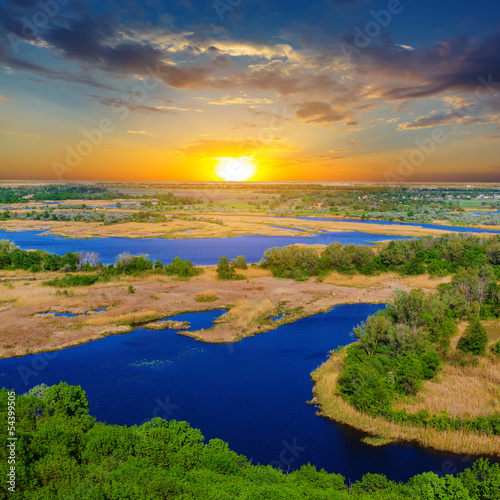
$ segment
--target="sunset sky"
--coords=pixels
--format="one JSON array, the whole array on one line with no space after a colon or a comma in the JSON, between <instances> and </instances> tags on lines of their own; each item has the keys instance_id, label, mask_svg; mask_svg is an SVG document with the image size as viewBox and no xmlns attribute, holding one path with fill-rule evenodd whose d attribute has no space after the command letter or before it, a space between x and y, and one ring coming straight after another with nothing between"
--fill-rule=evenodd
<instances>
[{"instance_id":1,"label":"sunset sky","mask_svg":"<svg viewBox=\"0 0 500 500\"><path fill-rule=\"evenodd\" d=\"M0 179L173 180L336 181L500 181L500 5L497 0L459 2L448 0L333 0L329 1L207 0L82 1L78 0L2 0L0 7Z\"/></svg>"}]
</instances>

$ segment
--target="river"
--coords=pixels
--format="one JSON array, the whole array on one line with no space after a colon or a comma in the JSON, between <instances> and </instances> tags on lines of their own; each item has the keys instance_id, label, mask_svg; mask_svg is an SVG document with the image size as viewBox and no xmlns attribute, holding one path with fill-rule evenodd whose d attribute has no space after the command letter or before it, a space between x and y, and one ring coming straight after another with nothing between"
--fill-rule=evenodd
<instances>
[{"instance_id":1,"label":"river","mask_svg":"<svg viewBox=\"0 0 500 500\"><path fill-rule=\"evenodd\" d=\"M86 390L93 416L108 423L124 425L139 424L155 416L188 421L193 427L200 428L206 439L219 438L227 441L232 449L252 459L253 463L270 464L286 470L293 470L309 462L330 472L340 473L353 482L367 472L381 473L394 480L405 480L424 471L462 470L473 462L470 458L446 453L438 453L408 445L369 446L360 441L360 433L316 415L317 408L306 403L312 396L312 383L309 374L327 358L329 350L353 341L350 333L353 327L384 306L369 304L338 305L329 312L311 316L234 344L206 344L168 330L158 331L139 328L128 334L112 336L60 351L0 360L0 384L22 393L38 383L55 384L61 381L81 386ZM208 328L225 310L180 315L171 319L192 322L191 329Z\"/></svg>"}]
</instances>

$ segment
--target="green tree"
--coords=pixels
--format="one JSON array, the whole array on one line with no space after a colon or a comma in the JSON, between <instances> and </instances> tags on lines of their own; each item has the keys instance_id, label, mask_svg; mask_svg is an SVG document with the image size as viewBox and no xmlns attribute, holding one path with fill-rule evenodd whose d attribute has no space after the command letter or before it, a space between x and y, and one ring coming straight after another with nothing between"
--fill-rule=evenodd
<instances>
[{"instance_id":1,"label":"green tree","mask_svg":"<svg viewBox=\"0 0 500 500\"><path fill-rule=\"evenodd\" d=\"M373 356L378 345L383 337L387 335L388 331L392 328L392 324L390 320L384 313L373 315L367 318L366 322L363 322L353 329L353 334L369 356Z\"/></svg>"},{"instance_id":2,"label":"green tree","mask_svg":"<svg viewBox=\"0 0 500 500\"><path fill-rule=\"evenodd\" d=\"M242 255L239 256L231 260L231 265L235 268L243 269L247 269L248 267L246 260L246 258Z\"/></svg>"},{"instance_id":3,"label":"green tree","mask_svg":"<svg viewBox=\"0 0 500 500\"><path fill-rule=\"evenodd\" d=\"M217 279L224 280L241 280L246 278L242 275L236 272L234 266L230 265L229 260L227 256L221 256L217 265L217 270L216 268L217 275Z\"/></svg>"},{"instance_id":4,"label":"green tree","mask_svg":"<svg viewBox=\"0 0 500 500\"><path fill-rule=\"evenodd\" d=\"M44 401L45 401L50 409L55 415L76 416L80 416L88 414L89 410L89 404L87 400L85 391L79 386L70 386L65 382L61 382L57 385L51 386L45 393Z\"/></svg>"},{"instance_id":5,"label":"green tree","mask_svg":"<svg viewBox=\"0 0 500 500\"><path fill-rule=\"evenodd\" d=\"M477 304L475 310L471 316L469 324L466 329L464 334L459 341L458 348L464 352L476 355L484 355L486 352L486 348L488 344L488 336L486 330L481 324L477 310Z\"/></svg>"}]
</instances>

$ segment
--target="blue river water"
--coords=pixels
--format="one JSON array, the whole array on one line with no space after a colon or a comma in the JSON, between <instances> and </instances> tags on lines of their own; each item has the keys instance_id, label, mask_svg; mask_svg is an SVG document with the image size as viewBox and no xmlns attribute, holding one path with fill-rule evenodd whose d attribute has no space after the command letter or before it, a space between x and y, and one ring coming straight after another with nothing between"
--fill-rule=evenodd
<instances>
[{"instance_id":1,"label":"blue river water","mask_svg":"<svg viewBox=\"0 0 500 500\"><path fill-rule=\"evenodd\" d=\"M226 255L231 259L243 254L249 263L257 263L262 257L265 250L271 247L298 244L320 244L327 245L332 242L360 244L367 245L377 241L407 239L403 237L359 232L327 232L315 234L309 237L248 235L229 238L167 239L159 238L143 238L133 239L113 237L105 238L71 239L48 234L44 235L42 230L9 232L0 229L0 239L8 239L15 242L21 249L38 249L61 255L69 251L96 251L100 256L100 260L105 264L115 263L118 254L127 251L134 255L141 254L148 254L150 259L168 263L177 256L189 260L198 265L213 265L217 263L221 255Z\"/></svg>"},{"instance_id":2,"label":"blue river water","mask_svg":"<svg viewBox=\"0 0 500 500\"><path fill-rule=\"evenodd\" d=\"M206 344L168 330L157 331L139 328L129 334L112 336L60 351L0 360L0 385L23 393L38 383L54 384L62 381L81 386L86 390L93 416L108 423L124 425L140 424L154 417L188 421L193 427L200 428L206 439L219 438L227 441L232 449L247 456L255 463L269 464L291 471L309 462L330 472L340 473L353 482L367 472L382 473L394 480L404 480L425 470L438 473L462 470L473 462L470 457L435 452L408 445L369 446L360 441L361 433L316 415L317 407L305 403L312 398L312 383L308 374L325 361L332 348L352 342L351 328L384 306L369 304L335 306L331 311L306 318L234 344ZM179 315L171 319L191 322L191 330L210 327L213 320L226 311L220 310Z\"/></svg>"},{"instance_id":3,"label":"blue river water","mask_svg":"<svg viewBox=\"0 0 500 500\"><path fill-rule=\"evenodd\" d=\"M127 251L134 255L147 254L150 259L168 263L177 256L189 260L198 265L215 265L221 255L226 255L231 259L243 254L249 263L259 262L265 250L272 247L299 244L316 244L327 245L333 242L339 242L343 244L369 245L382 240L399 240L408 238L400 236L367 233L358 231L332 232L325 231L308 236L275 236L249 235L225 238L168 239L160 238L143 238L133 239L116 237L104 238L65 238L50 234L44 234L42 230L9 232L0 229L0 239L8 239L15 242L22 249L39 249L62 255L69 251L94 251L99 253L101 262L107 265L115 262L118 254ZM384 221L311 217L279 217L283 219L311 221L327 221L356 222L375 225L404 225L445 230L449 232L480 233L486 230L477 228L418 223L400 223L392 221ZM304 232L302 228L297 228L296 232ZM500 233L500 231L487 230L492 233ZM270 226L285 229L291 228L277 226Z\"/></svg>"},{"instance_id":4,"label":"blue river water","mask_svg":"<svg viewBox=\"0 0 500 500\"><path fill-rule=\"evenodd\" d=\"M500 233L500 231L470 227L452 226L426 223L414 222L403 222L379 220L369 220L342 218L313 217L306 216L302 217L278 217L284 219L293 219L311 221L352 222L375 225L397 225L435 229L451 232L478 233L482 233L486 232L493 233ZM275 217L273 216L265 216L268 217Z\"/></svg>"}]
</instances>

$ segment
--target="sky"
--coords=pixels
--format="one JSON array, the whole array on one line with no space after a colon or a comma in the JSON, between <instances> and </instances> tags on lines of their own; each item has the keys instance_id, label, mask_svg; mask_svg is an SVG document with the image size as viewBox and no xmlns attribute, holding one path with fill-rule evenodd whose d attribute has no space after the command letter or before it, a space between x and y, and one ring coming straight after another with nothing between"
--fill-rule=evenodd
<instances>
[{"instance_id":1,"label":"sky","mask_svg":"<svg viewBox=\"0 0 500 500\"><path fill-rule=\"evenodd\" d=\"M500 182L500 5L498 0L455 1L447 0L332 0L328 1L224 0L103 0L0 0L0 179L204 181L230 180L285 181Z\"/></svg>"}]
</instances>

